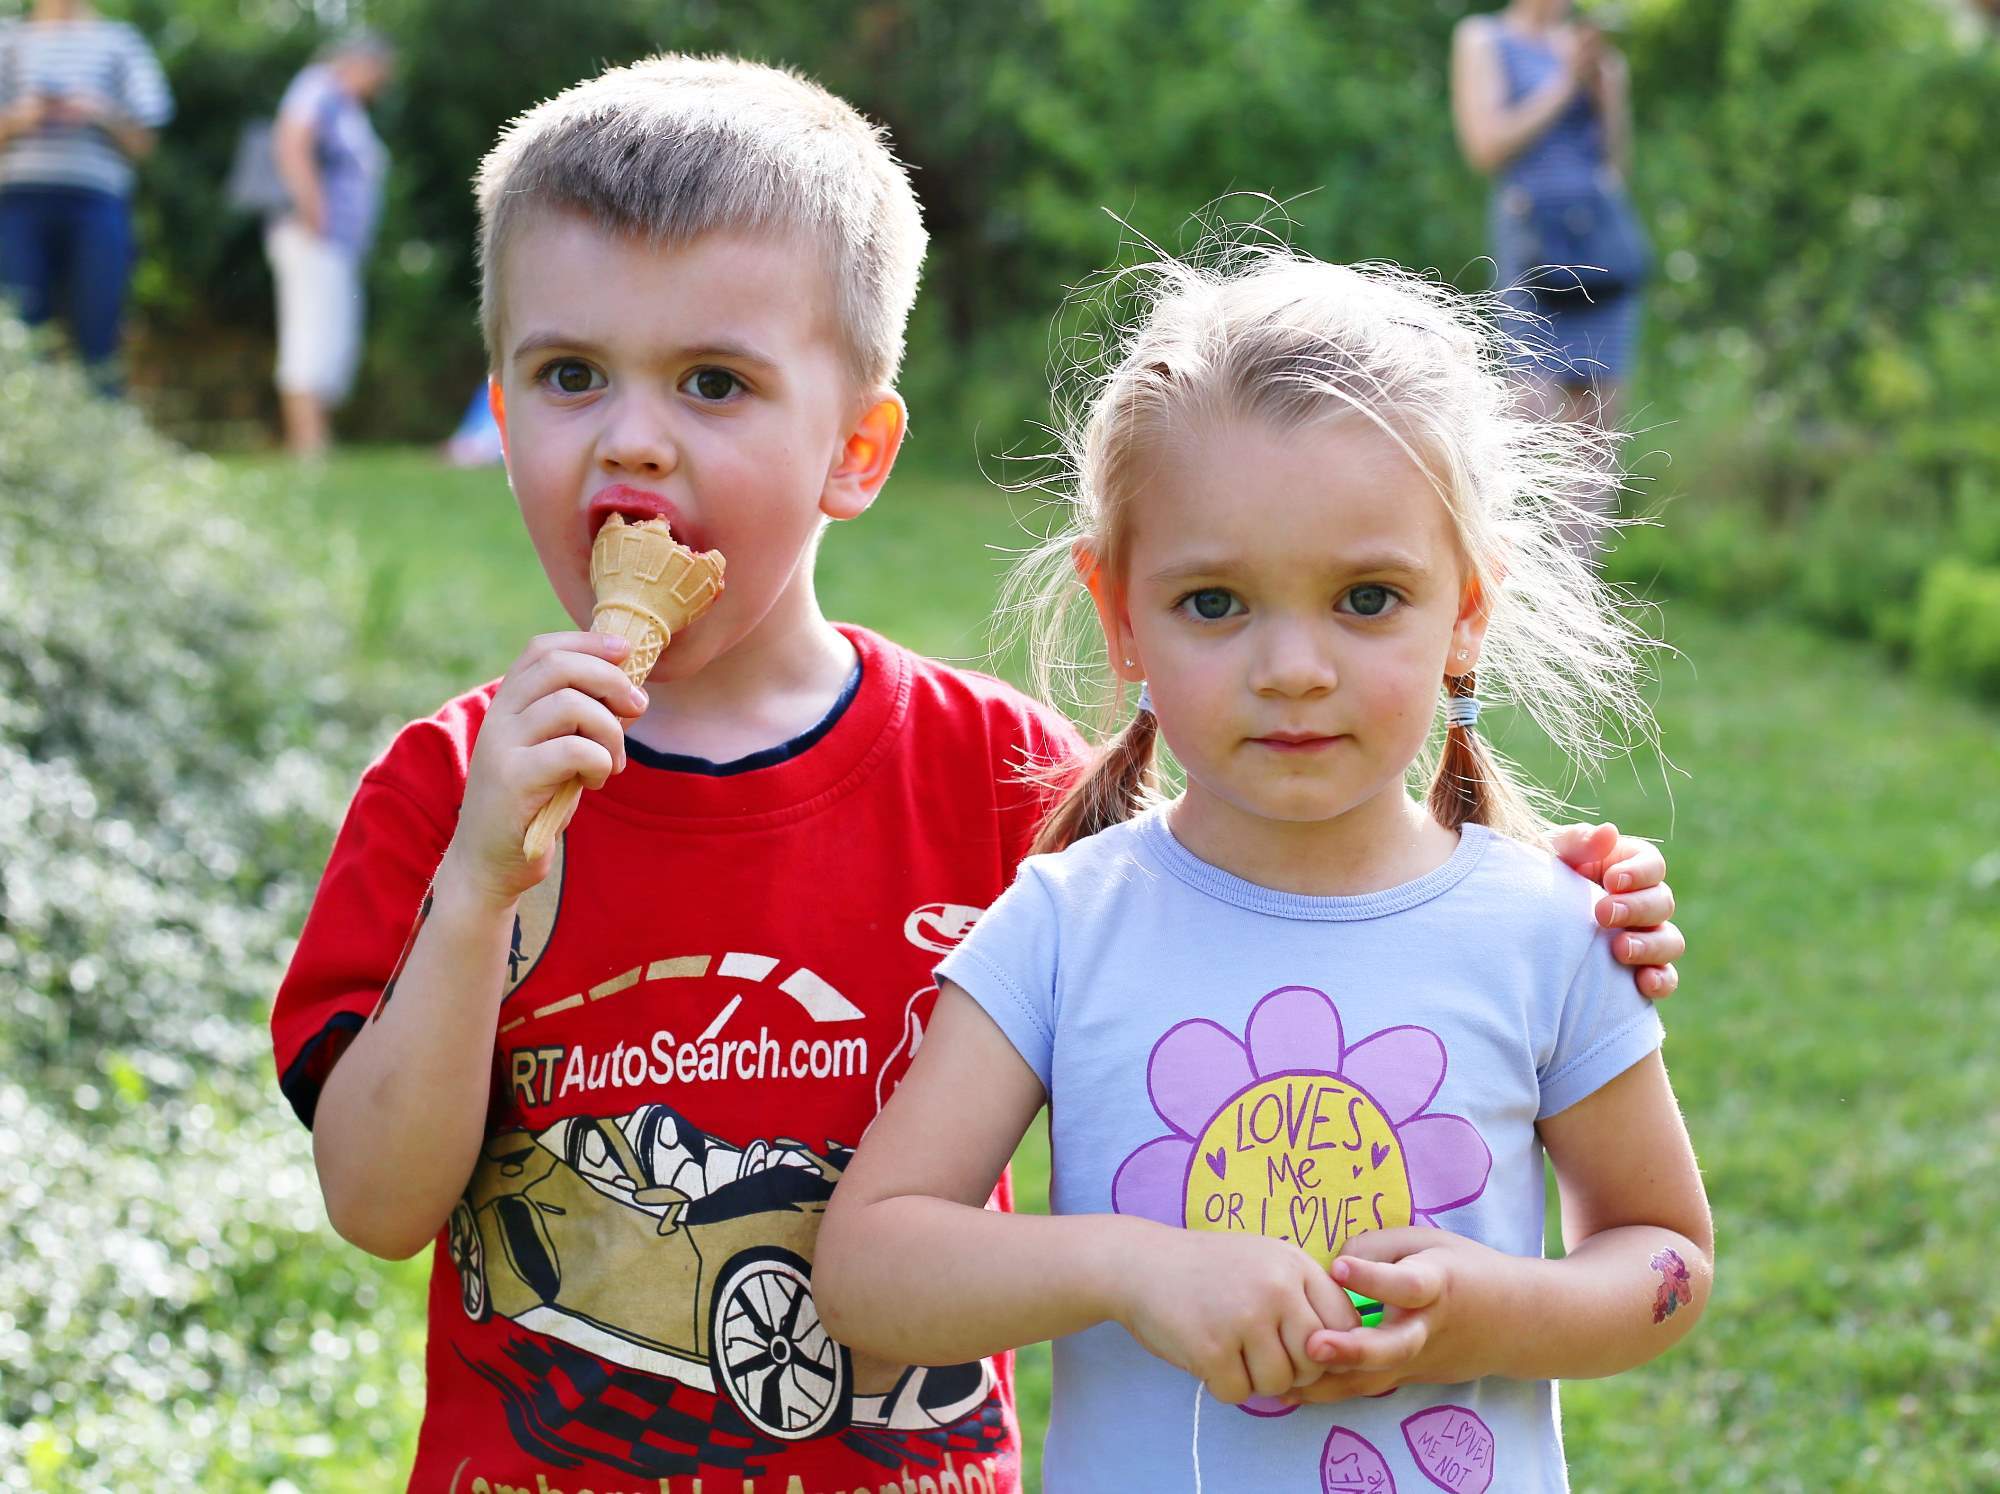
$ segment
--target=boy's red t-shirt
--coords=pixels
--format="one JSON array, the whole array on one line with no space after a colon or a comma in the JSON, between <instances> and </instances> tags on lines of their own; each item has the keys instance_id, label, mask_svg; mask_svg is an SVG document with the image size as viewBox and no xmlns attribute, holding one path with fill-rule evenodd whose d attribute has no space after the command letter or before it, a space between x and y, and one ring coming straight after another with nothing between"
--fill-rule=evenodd
<instances>
[{"instance_id":1,"label":"boy's red t-shirt","mask_svg":"<svg viewBox=\"0 0 2000 1494\"><path fill-rule=\"evenodd\" d=\"M936 998L931 969L1010 880L1047 801L1022 770L1072 760L1081 744L1064 721L999 682L927 661L863 629L843 628L861 656L853 697L813 734L727 769L641 753L602 790L584 795L549 878L522 901L499 1018L487 1143L466 1194L433 1249L426 1405L411 1489L578 1494L1013 1493L1020 1479L1010 1364L908 1370L850 1356L820 1330L807 1283L819 1217L850 1152L907 1066ZM473 743L497 685L487 685L404 730L361 780L272 1014L277 1065L286 1095L309 1125L325 1074L392 983L460 807Z\"/></svg>"}]
</instances>

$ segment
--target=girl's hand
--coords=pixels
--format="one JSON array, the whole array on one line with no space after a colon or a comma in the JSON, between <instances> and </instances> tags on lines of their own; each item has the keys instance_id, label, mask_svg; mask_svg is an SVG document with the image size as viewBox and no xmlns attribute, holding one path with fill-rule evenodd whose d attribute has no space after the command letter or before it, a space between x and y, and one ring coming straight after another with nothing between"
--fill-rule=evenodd
<instances>
[{"instance_id":1,"label":"girl's hand","mask_svg":"<svg viewBox=\"0 0 2000 1494\"><path fill-rule=\"evenodd\" d=\"M1503 1329L1501 1311L1515 1263L1512 1258L1462 1236L1432 1228L1410 1227L1369 1232L1350 1240L1330 1271L1335 1284L1381 1300L1387 1309L1379 1327L1315 1332L1308 1345L1308 1355L1326 1371L1322 1379L1283 1395L1286 1404L1324 1403L1383 1394L1409 1383L1458 1383L1495 1372Z\"/></svg>"},{"instance_id":2,"label":"girl's hand","mask_svg":"<svg viewBox=\"0 0 2000 1494\"><path fill-rule=\"evenodd\" d=\"M623 719L634 719L645 710L645 695L627 679L617 662L630 651L627 641L599 633L545 634L532 640L501 683L478 734L458 824L438 877L457 877L478 898L492 906L507 906L550 873L554 849L531 863L521 853L527 823L563 784L577 776L596 789L626 765Z\"/></svg>"},{"instance_id":3,"label":"girl's hand","mask_svg":"<svg viewBox=\"0 0 2000 1494\"><path fill-rule=\"evenodd\" d=\"M1635 982L1642 995L1661 999L1674 991L1679 981L1673 962L1685 955L1685 939L1671 920L1676 904L1670 887L1665 882L1665 857L1653 843L1620 834L1614 824L1568 826L1553 832L1548 848L1574 870L1605 887L1608 895L1596 904L1596 917L1601 928L1626 930L1611 941L1614 955L1624 965L1636 967Z\"/></svg>"},{"instance_id":4,"label":"girl's hand","mask_svg":"<svg viewBox=\"0 0 2000 1494\"><path fill-rule=\"evenodd\" d=\"M1158 1226L1156 1241L1120 1276L1124 1286L1116 1317L1149 1352L1199 1378L1217 1399L1236 1405L1254 1396L1277 1397L1319 1380L1325 1370L1308 1352L1309 1341L1329 1328L1359 1328L1359 1316L1342 1290L1319 1264L1293 1244L1256 1235L1197 1232Z\"/></svg>"}]
</instances>

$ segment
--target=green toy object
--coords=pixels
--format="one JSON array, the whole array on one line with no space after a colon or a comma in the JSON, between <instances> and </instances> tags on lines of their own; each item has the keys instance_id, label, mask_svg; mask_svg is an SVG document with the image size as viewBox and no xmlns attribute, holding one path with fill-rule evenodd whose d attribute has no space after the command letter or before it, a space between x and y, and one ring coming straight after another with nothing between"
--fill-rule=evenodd
<instances>
[{"instance_id":1,"label":"green toy object","mask_svg":"<svg viewBox=\"0 0 2000 1494\"><path fill-rule=\"evenodd\" d=\"M1344 1289L1360 1315L1361 1327L1375 1327L1380 1325L1384 1311L1384 1303L1363 1295L1350 1289Z\"/></svg>"}]
</instances>

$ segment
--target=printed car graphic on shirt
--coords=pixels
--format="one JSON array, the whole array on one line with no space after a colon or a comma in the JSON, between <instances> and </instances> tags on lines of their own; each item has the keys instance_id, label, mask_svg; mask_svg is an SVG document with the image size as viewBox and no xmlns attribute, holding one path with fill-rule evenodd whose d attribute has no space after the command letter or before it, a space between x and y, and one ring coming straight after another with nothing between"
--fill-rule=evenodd
<instances>
[{"instance_id":1,"label":"printed car graphic on shirt","mask_svg":"<svg viewBox=\"0 0 2000 1494\"><path fill-rule=\"evenodd\" d=\"M808 1285L812 1252L823 1211L851 1151L835 1147L823 1155L787 1138L735 1148L690 1126L669 1106L654 1103L620 1117L570 1117L538 1133L515 1129L493 1136L448 1227L448 1250L459 1272L462 1307L477 1322L497 1315L626 1367L725 1396L758 1431L782 1441L804 1440L860 1424L904 1429L945 1427L982 1406L993 1388L990 1369L904 1370L885 1394L856 1396L854 1360L823 1331Z\"/></svg>"}]
</instances>

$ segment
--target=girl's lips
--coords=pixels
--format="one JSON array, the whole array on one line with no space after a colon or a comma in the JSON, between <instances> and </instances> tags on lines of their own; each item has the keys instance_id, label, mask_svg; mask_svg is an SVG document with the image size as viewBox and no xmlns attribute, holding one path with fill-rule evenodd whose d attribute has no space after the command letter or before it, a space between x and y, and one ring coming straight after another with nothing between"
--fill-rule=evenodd
<instances>
[{"instance_id":1,"label":"girl's lips","mask_svg":"<svg viewBox=\"0 0 2000 1494\"><path fill-rule=\"evenodd\" d=\"M1282 753L1308 753L1327 749L1344 739L1341 735L1308 736L1274 735L1250 739L1255 744Z\"/></svg>"}]
</instances>

